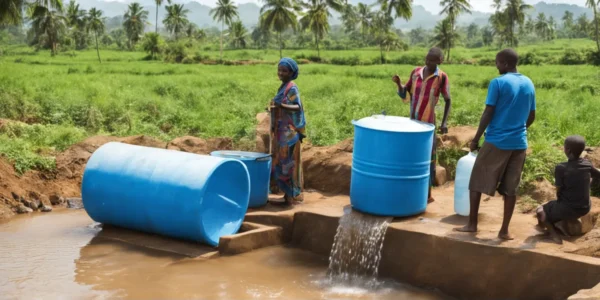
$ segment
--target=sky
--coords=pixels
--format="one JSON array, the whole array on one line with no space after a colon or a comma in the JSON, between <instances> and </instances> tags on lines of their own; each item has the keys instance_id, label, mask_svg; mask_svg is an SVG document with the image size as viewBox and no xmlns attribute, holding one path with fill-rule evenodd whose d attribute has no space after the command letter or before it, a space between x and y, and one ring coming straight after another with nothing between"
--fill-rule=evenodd
<instances>
[{"instance_id":1,"label":"sky","mask_svg":"<svg viewBox=\"0 0 600 300\"><path fill-rule=\"evenodd\" d=\"M439 13L441 9L439 5L440 0L413 0L414 4L418 5L422 5L427 10L435 14ZM492 12L493 10L491 6L494 0L470 0L471 4L474 10L484 12ZM574 4L582 6L586 6L585 5L586 0L543 0L544 2L551 3L559 3ZM213 7L215 6L216 0L176 0L173 2L180 2L184 3L192 1L195 1L208 6ZM239 4L251 2L255 3L260 4L261 0L234 0L234 2ZM526 0L523 2L530 4L535 4L542 1L540 0ZM107 1L115 1L128 3L136 0L104 0Z\"/></svg>"}]
</instances>

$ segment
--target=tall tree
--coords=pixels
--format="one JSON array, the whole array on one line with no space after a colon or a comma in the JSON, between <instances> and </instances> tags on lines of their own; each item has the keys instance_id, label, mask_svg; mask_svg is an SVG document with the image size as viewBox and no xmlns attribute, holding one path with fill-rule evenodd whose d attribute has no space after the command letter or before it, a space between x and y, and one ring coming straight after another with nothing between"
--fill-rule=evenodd
<instances>
[{"instance_id":1,"label":"tall tree","mask_svg":"<svg viewBox=\"0 0 600 300\"><path fill-rule=\"evenodd\" d=\"M451 19L447 18L437 23L434 29L434 36L432 37L432 41L434 44L436 46L443 49L448 49L454 46L454 44L459 37L458 33L451 29Z\"/></svg>"},{"instance_id":2,"label":"tall tree","mask_svg":"<svg viewBox=\"0 0 600 300\"><path fill-rule=\"evenodd\" d=\"M266 49L271 38L271 33L269 29L260 24L254 28L251 34L251 37L254 43L257 47L257 48L261 48Z\"/></svg>"},{"instance_id":3,"label":"tall tree","mask_svg":"<svg viewBox=\"0 0 600 300\"><path fill-rule=\"evenodd\" d=\"M58 43L61 35L66 32L67 26L67 21L60 11L55 9L50 9L45 6L40 6L38 5L33 7L30 13L32 21L32 28L38 37L43 36L45 44L50 47L52 56L56 55Z\"/></svg>"},{"instance_id":4,"label":"tall tree","mask_svg":"<svg viewBox=\"0 0 600 300\"><path fill-rule=\"evenodd\" d=\"M357 27L358 23L358 17L357 8L351 4L347 4L344 8L340 18L344 27L345 34L346 33L351 33L355 31Z\"/></svg>"},{"instance_id":5,"label":"tall tree","mask_svg":"<svg viewBox=\"0 0 600 300\"><path fill-rule=\"evenodd\" d=\"M68 23L69 26L73 28L83 29L85 27L86 11L82 9L80 9L80 5L75 1L71 0L68 5L67 8L66 15Z\"/></svg>"},{"instance_id":6,"label":"tall tree","mask_svg":"<svg viewBox=\"0 0 600 300\"><path fill-rule=\"evenodd\" d=\"M549 30L548 22L544 13L539 13L536 20L535 27L537 35L543 39L544 40L546 40L548 35Z\"/></svg>"},{"instance_id":7,"label":"tall tree","mask_svg":"<svg viewBox=\"0 0 600 300\"><path fill-rule=\"evenodd\" d=\"M577 29L577 37L582 38L584 37L588 37L589 29L590 25L586 15L585 13L578 17L577 22L576 31Z\"/></svg>"},{"instance_id":8,"label":"tall tree","mask_svg":"<svg viewBox=\"0 0 600 300\"><path fill-rule=\"evenodd\" d=\"M373 17L371 29L371 33L374 37L378 44L380 49L380 55L381 63L385 65L386 61L383 52L390 35L390 29L393 23L393 16L392 18L382 6L382 10L374 14Z\"/></svg>"},{"instance_id":9,"label":"tall tree","mask_svg":"<svg viewBox=\"0 0 600 300\"><path fill-rule=\"evenodd\" d=\"M99 51L98 39L98 35L103 33L105 29L104 23L105 19L102 15L104 15L102 11L95 8L91 8L88 13L86 20L87 26L87 30L89 31L91 30L94 34L96 46L97 54L100 63L102 62Z\"/></svg>"},{"instance_id":10,"label":"tall tree","mask_svg":"<svg viewBox=\"0 0 600 300\"><path fill-rule=\"evenodd\" d=\"M163 21L168 31L174 34L176 40L178 39L179 33L181 33L190 22L187 18L187 13L189 13L189 10L184 8L184 4L176 4L172 5L166 6L167 14L166 18Z\"/></svg>"},{"instance_id":11,"label":"tall tree","mask_svg":"<svg viewBox=\"0 0 600 300\"><path fill-rule=\"evenodd\" d=\"M572 38L572 34L574 22L574 14L571 12L567 10L568 11L565 11L563 16L562 18L563 24L563 28L567 34L568 38Z\"/></svg>"},{"instance_id":12,"label":"tall tree","mask_svg":"<svg viewBox=\"0 0 600 300\"><path fill-rule=\"evenodd\" d=\"M479 34L479 27L477 24L473 23L472 23L468 26L467 31L467 38L468 40L472 40L476 38Z\"/></svg>"},{"instance_id":13,"label":"tall tree","mask_svg":"<svg viewBox=\"0 0 600 300\"><path fill-rule=\"evenodd\" d=\"M21 25L23 22L23 12L28 6L30 9L30 15L32 15L36 7L43 7L50 11L63 12L63 4L62 0L0 0L0 25Z\"/></svg>"},{"instance_id":14,"label":"tall tree","mask_svg":"<svg viewBox=\"0 0 600 300\"><path fill-rule=\"evenodd\" d=\"M485 26L481 31L482 37L482 41L485 46L489 46L493 43L494 35L493 31L489 26Z\"/></svg>"},{"instance_id":15,"label":"tall tree","mask_svg":"<svg viewBox=\"0 0 600 300\"><path fill-rule=\"evenodd\" d=\"M594 18L593 17L593 22L595 25L595 39L597 46L598 52L600 52L600 31L599 26L598 11L598 5L600 2L600 0L587 0L586 2L586 6L587 6L593 10Z\"/></svg>"},{"instance_id":16,"label":"tall tree","mask_svg":"<svg viewBox=\"0 0 600 300\"><path fill-rule=\"evenodd\" d=\"M295 12L300 10L300 7L296 3L291 0L265 0L265 5L260 9L261 16L260 23L262 28L273 30L278 33L280 58L282 58L282 49L283 45L281 37L282 32L288 29L296 30L298 26L297 18Z\"/></svg>"},{"instance_id":17,"label":"tall tree","mask_svg":"<svg viewBox=\"0 0 600 300\"><path fill-rule=\"evenodd\" d=\"M426 34L425 30L421 27L416 27L418 28L413 29L409 32L409 36L410 42L413 45L421 44L426 42L427 40Z\"/></svg>"},{"instance_id":18,"label":"tall tree","mask_svg":"<svg viewBox=\"0 0 600 300\"><path fill-rule=\"evenodd\" d=\"M456 20L461 13L471 13L472 8L468 0L441 0L440 5L442 6L442 10L439 14L446 14L449 22L450 28L450 38L454 38L454 29L456 24ZM447 55L446 59L450 62L450 53L451 49L454 44L453 42L449 43L450 47L446 48L447 50Z\"/></svg>"},{"instance_id":19,"label":"tall tree","mask_svg":"<svg viewBox=\"0 0 600 300\"><path fill-rule=\"evenodd\" d=\"M359 3L357 7L358 19L360 28L361 36L362 34L363 43L366 44L367 42L366 38L370 31L374 15L372 11L371 10L371 6L367 5L363 3Z\"/></svg>"},{"instance_id":20,"label":"tall tree","mask_svg":"<svg viewBox=\"0 0 600 300\"><path fill-rule=\"evenodd\" d=\"M152 59L155 59L155 55L160 52L162 47L163 47L164 41L163 41L161 36L157 33L151 33L151 32L145 34L143 39L142 42L142 47L145 51L150 53Z\"/></svg>"},{"instance_id":21,"label":"tall tree","mask_svg":"<svg viewBox=\"0 0 600 300\"><path fill-rule=\"evenodd\" d=\"M303 29L311 31L315 38L316 47L317 47L318 56L320 59L320 53L319 42L329 30L328 18L331 14L329 12L327 8L327 3L323 0L310 0L310 2L305 4L304 5L307 10L305 11L304 16L300 19L300 23Z\"/></svg>"},{"instance_id":22,"label":"tall tree","mask_svg":"<svg viewBox=\"0 0 600 300\"><path fill-rule=\"evenodd\" d=\"M148 11L144 10L142 6L139 3L135 2L129 5L127 10L124 16L124 21L123 26L128 39L129 47L132 50L141 38L141 37L144 32L144 26L146 25L148 17Z\"/></svg>"},{"instance_id":23,"label":"tall tree","mask_svg":"<svg viewBox=\"0 0 600 300\"><path fill-rule=\"evenodd\" d=\"M158 33L158 14L160 6L163 4L164 0L155 0L156 6L156 10L155 27L155 33ZM171 4L171 0L167 0L167 3L170 4Z\"/></svg>"},{"instance_id":24,"label":"tall tree","mask_svg":"<svg viewBox=\"0 0 600 300\"><path fill-rule=\"evenodd\" d=\"M510 46L518 46L518 40L515 34L515 28L519 25L523 25L525 21L525 11L534 7L524 3L523 0L507 0L506 9L505 11L507 19L508 25L507 23L508 42Z\"/></svg>"},{"instance_id":25,"label":"tall tree","mask_svg":"<svg viewBox=\"0 0 600 300\"><path fill-rule=\"evenodd\" d=\"M548 23L548 27L547 40L554 40L556 37L556 22L553 16L550 16L547 23Z\"/></svg>"},{"instance_id":26,"label":"tall tree","mask_svg":"<svg viewBox=\"0 0 600 300\"><path fill-rule=\"evenodd\" d=\"M229 29L229 37L231 42L235 49L236 48L245 48L247 44L246 39L248 33L242 22L238 20L238 21L232 23Z\"/></svg>"},{"instance_id":27,"label":"tall tree","mask_svg":"<svg viewBox=\"0 0 600 300\"><path fill-rule=\"evenodd\" d=\"M230 26L234 19L238 19L239 17L238 13L237 8L231 0L217 0L217 6L209 12L212 15L213 19L221 23L221 29L220 52L220 57L222 60L223 54L223 36L224 26L226 25Z\"/></svg>"},{"instance_id":28,"label":"tall tree","mask_svg":"<svg viewBox=\"0 0 600 300\"><path fill-rule=\"evenodd\" d=\"M395 12L395 18L402 18L408 21L412 16L412 4L413 0L378 0L381 7L381 10L386 12L387 16L391 17L393 12Z\"/></svg>"}]
</instances>

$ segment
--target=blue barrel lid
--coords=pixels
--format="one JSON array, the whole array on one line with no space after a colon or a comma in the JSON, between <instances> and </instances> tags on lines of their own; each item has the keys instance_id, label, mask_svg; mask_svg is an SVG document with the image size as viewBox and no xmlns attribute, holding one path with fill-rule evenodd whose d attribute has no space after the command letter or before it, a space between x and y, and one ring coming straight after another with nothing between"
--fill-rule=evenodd
<instances>
[{"instance_id":1,"label":"blue barrel lid","mask_svg":"<svg viewBox=\"0 0 600 300\"><path fill-rule=\"evenodd\" d=\"M226 150L228 151L214 151L210 153L211 156L215 156L219 157L235 159L245 161L253 161L259 159L270 157L270 154L254 152L238 151L232 151Z\"/></svg>"},{"instance_id":2,"label":"blue barrel lid","mask_svg":"<svg viewBox=\"0 0 600 300\"><path fill-rule=\"evenodd\" d=\"M374 115L374 116L363 118L357 121L352 121L353 125L358 126L364 128L382 131L395 132L427 132L435 130L435 126L431 124L419 121L414 120L404 117L392 116L378 115Z\"/></svg>"}]
</instances>

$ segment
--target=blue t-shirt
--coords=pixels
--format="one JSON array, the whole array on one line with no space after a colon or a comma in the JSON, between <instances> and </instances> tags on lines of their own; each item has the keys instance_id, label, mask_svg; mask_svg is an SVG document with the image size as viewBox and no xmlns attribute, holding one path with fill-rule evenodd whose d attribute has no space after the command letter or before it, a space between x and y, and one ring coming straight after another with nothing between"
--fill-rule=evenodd
<instances>
[{"instance_id":1,"label":"blue t-shirt","mask_svg":"<svg viewBox=\"0 0 600 300\"><path fill-rule=\"evenodd\" d=\"M489 85L486 105L495 106L495 111L492 120L487 129L485 137L485 141L502 150L523 150L528 148L526 122L531 111L536 110L535 89L533 83L528 77L518 73L507 73L492 80Z\"/></svg>"}]
</instances>

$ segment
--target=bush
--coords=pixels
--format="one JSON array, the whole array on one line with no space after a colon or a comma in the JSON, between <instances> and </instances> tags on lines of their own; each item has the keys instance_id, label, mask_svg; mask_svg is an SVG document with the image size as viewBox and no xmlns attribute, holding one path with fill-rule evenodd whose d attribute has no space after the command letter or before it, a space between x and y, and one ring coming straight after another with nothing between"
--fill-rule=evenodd
<instances>
[{"instance_id":1,"label":"bush","mask_svg":"<svg viewBox=\"0 0 600 300\"><path fill-rule=\"evenodd\" d=\"M519 64L524 65L541 65L542 61L542 59L538 56L536 52L528 52L520 59Z\"/></svg>"},{"instance_id":2,"label":"bush","mask_svg":"<svg viewBox=\"0 0 600 300\"><path fill-rule=\"evenodd\" d=\"M580 51L575 49L566 49L563 55L560 60L560 64L567 65L576 65L585 64L586 62L586 57L583 52Z\"/></svg>"},{"instance_id":3,"label":"bush","mask_svg":"<svg viewBox=\"0 0 600 300\"><path fill-rule=\"evenodd\" d=\"M477 61L478 65L483 66L494 66L496 65L495 58L494 59L490 58L482 58Z\"/></svg>"},{"instance_id":4,"label":"bush","mask_svg":"<svg viewBox=\"0 0 600 300\"><path fill-rule=\"evenodd\" d=\"M587 55L587 59L588 63L596 66L600 66L600 51L589 51Z\"/></svg>"},{"instance_id":5,"label":"bush","mask_svg":"<svg viewBox=\"0 0 600 300\"><path fill-rule=\"evenodd\" d=\"M358 55L355 55L351 57L336 57L331 59L331 63L335 65L348 65L352 66L359 65L360 63L360 59Z\"/></svg>"}]
</instances>

